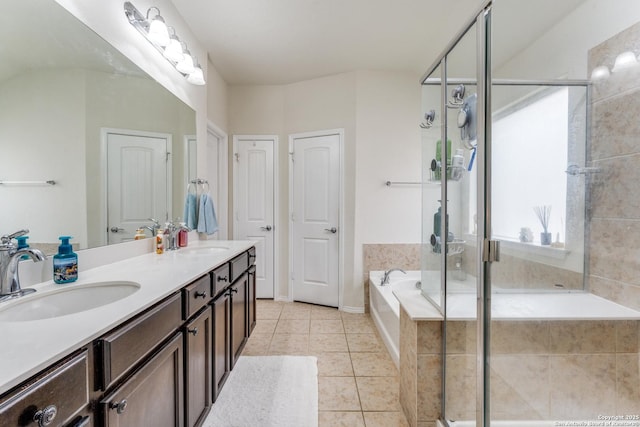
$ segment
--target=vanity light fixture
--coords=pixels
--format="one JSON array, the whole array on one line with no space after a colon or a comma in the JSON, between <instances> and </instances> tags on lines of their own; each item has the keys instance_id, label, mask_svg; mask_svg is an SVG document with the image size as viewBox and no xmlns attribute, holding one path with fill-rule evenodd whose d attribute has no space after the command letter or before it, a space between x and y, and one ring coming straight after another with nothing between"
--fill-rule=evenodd
<instances>
[{"instance_id":1,"label":"vanity light fixture","mask_svg":"<svg viewBox=\"0 0 640 427\"><path fill-rule=\"evenodd\" d=\"M179 39L173 27L167 27L165 21L160 14L160 10L156 7L152 7L147 10L146 18L131 2L127 1L124 4L124 11L129 23L139 31L176 69L180 73L187 78L187 81L195 85L203 85L206 84L201 66L197 65L197 60L191 56L186 44ZM150 14L154 18L149 19Z\"/></svg>"}]
</instances>

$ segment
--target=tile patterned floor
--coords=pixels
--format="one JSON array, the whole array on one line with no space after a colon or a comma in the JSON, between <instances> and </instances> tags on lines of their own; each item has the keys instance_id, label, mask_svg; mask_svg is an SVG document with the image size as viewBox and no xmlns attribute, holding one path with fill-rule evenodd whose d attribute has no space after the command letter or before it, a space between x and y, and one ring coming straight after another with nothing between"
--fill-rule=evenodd
<instances>
[{"instance_id":1,"label":"tile patterned floor","mask_svg":"<svg viewBox=\"0 0 640 427\"><path fill-rule=\"evenodd\" d=\"M243 351L243 355L310 355L318 357L318 385L319 427L408 427L398 400L398 372L377 332L369 314L353 314L341 312L336 309L300 303L287 303L268 300L257 300L257 324Z\"/></svg>"}]
</instances>

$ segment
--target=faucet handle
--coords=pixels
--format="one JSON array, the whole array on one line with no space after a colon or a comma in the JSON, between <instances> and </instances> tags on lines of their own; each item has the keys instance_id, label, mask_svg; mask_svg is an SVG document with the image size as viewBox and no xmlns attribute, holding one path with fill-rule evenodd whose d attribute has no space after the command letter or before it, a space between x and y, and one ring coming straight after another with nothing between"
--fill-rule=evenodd
<instances>
[{"instance_id":1,"label":"faucet handle","mask_svg":"<svg viewBox=\"0 0 640 427\"><path fill-rule=\"evenodd\" d=\"M0 237L1 243L3 245L9 245L11 244L11 240L21 236L23 236L29 233L29 229L22 229L8 235L4 235Z\"/></svg>"}]
</instances>

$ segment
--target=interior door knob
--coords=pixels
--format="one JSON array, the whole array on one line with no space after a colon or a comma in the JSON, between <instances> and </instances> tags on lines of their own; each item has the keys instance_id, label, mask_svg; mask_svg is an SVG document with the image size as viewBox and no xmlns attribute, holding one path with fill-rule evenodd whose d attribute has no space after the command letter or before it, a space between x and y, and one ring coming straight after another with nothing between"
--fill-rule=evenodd
<instances>
[{"instance_id":1,"label":"interior door knob","mask_svg":"<svg viewBox=\"0 0 640 427\"><path fill-rule=\"evenodd\" d=\"M120 228L115 226L113 227L111 227L110 230L111 232L116 233L121 232L126 230L124 228Z\"/></svg>"},{"instance_id":2,"label":"interior door knob","mask_svg":"<svg viewBox=\"0 0 640 427\"><path fill-rule=\"evenodd\" d=\"M326 229L324 229L325 231L333 233L333 234L337 233L337 229L336 227L332 227L329 229L324 228Z\"/></svg>"},{"instance_id":3,"label":"interior door knob","mask_svg":"<svg viewBox=\"0 0 640 427\"><path fill-rule=\"evenodd\" d=\"M265 231L270 231L272 230L272 226L268 225L264 226L259 228L262 230Z\"/></svg>"}]
</instances>

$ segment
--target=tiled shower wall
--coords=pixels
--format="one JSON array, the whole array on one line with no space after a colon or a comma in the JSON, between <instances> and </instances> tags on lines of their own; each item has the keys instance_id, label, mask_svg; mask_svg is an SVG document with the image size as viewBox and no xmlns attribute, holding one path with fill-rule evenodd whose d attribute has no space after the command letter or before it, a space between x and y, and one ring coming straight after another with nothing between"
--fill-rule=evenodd
<instances>
[{"instance_id":1,"label":"tiled shower wall","mask_svg":"<svg viewBox=\"0 0 640 427\"><path fill-rule=\"evenodd\" d=\"M601 172L593 177L591 196L589 283L591 292L632 308L640 310L640 64L632 68L615 72L605 79L593 82L592 90L591 141L590 158L592 166L601 168ZM625 51L631 51L637 56L640 52L640 22L590 50L589 55L589 74L596 66L604 65L611 69L618 54Z\"/></svg>"}]
</instances>

